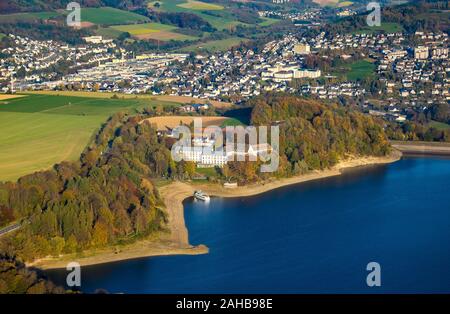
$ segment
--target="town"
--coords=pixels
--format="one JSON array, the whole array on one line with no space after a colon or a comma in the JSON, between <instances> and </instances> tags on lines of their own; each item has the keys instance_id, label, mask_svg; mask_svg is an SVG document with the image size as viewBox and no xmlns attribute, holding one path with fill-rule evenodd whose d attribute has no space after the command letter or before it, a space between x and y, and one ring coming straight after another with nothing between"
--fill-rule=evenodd
<instances>
[{"instance_id":1,"label":"town","mask_svg":"<svg viewBox=\"0 0 450 314\"><path fill-rule=\"evenodd\" d=\"M238 104L252 97L271 91L285 92L325 100L356 103L366 112L399 122L404 122L410 110L419 112L436 103L446 104L450 99L450 82L448 76L450 65L448 58L449 42L447 33L418 32L412 35L400 31L388 33L366 32L339 34L321 32L311 37L291 32L279 40L266 42L259 52L252 48L229 49L223 52L209 53L190 53L156 52L137 55L100 36L84 37L85 44L74 46L53 41L39 41L10 34L11 47L3 49L0 70L3 79L0 83L3 92L13 92L27 90L79 90L118 93L186 96L201 99L229 101ZM320 14L321 10L307 10L297 19L312 19ZM366 74L351 78L352 70L359 67ZM270 16L271 12L260 12L260 16Z\"/></svg>"}]
</instances>

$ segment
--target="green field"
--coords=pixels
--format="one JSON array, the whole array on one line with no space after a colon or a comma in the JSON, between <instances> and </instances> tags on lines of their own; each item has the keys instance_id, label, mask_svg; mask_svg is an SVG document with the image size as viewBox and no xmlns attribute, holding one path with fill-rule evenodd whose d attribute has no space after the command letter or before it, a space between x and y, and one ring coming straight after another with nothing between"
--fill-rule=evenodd
<instances>
[{"instance_id":1,"label":"green field","mask_svg":"<svg viewBox=\"0 0 450 314\"><path fill-rule=\"evenodd\" d=\"M350 70L346 75L348 80L353 81L361 80L367 77L372 76L374 75L376 67L373 63L366 60L360 60L355 62L350 65Z\"/></svg>"},{"instance_id":2,"label":"green field","mask_svg":"<svg viewBox=\"0 0 450 314\"><path fill-rule=\"evenodd\" d=\"M263 19L263 22L259 23L260 26L269 26L279 22L281 21L278 19L269 18L265 17L260 18Z\"/></svg>"},{"instance_id":3,"label":"green field","mask_svg":"<svg viewBox=\"0 0 450 314\"><path fill-rule=\"evenodd\" d=\"M147 4L153 9L169 12L184 12L193 13L199 16L211 24L215 28L220 30L227 29L234 26L239 25L248 25L237 21L235 17L221 6L214 4L202 3L197 2L196 6L194 1L184 0L162 0L164 1L154 1ZM209 9L199 9L201 6L205 7L205 5L209 6ZM153 7L156 2L160 4L159 8ZM211 9L213 5L215 8Z\"/></svg>"},{"instance_id":4,"label":"green field","mask_svg":"<svg viewBox=\"0 0 450 314\"><path fill-rule=\"evenodd\" d=\"M341 1L338 5L338 7L343 7L350 6L354 3L351 1Z\"/></svg>"},{"instance_id":5,"label":"green field","mask_svg":"<svg viewBox=\"0 0 450 314\"><path fill-rule=\"evenodd\" d=\"M165 102L142 98L116 99L66 96L34 95L29 95L25 97L0 101L0 181L7 180L15 180L21 176L43 169L47 169L56 163L66 160L77 160L94 133L111 114L118 111L132 111L136 108L140 108L153 105L177 105L173 102Z\"/></svg>"},{"instance_id":6,"label":"green field","mask_svg":"<svg viewBox=\"0 0 450 314\"><path fill-rule=\"evenodd\" d=\"M117 39L123 32L117 30L110 27L99 27L96 31L95 29L95 34L103 37L109 39Z\"/></svg>"},{"instance_id":7,"label":"green field","mask_svg":"<svg viewBox=\"0 0 450 314\"><path fill-rule=\"evenodd\" d=\"M206 177L216 177L218 174L216 168L212 167L213 168L196 168L196 173L202 175Z\"/></svg>"},{"instance_id":8,"label":"green field","mask_svg":"<svg viewBox=\"0 0 450 314\"><path fill-rule=\"evenodd\" d=\"M77 116L37 113L2 112L0 114L0 180L15 180L19 177L42 169L46 169L58 162L65 160L76 160L94 132L104 119L104 117L98 116L91 116L87 117Z\"/></svg>"},{"instance_id":9,"label":"green field","mask_svg":"<svg viewBox=\"0 0 450 314\"><path fill-rule=\"evenodd\" d=\"M81 22L89 22L94 24L107 25L142 23L150 20L146 17L135 13L113 8L109 7L102 7L98 8L81 8ZM67 11L53 12L31 12L0 15L0 22L9 23L25 22L40 19L47 19L57 17L63 15L67 15Z\"/></svg>"},{"instance_id":10,"label":"green field","mask_svg":"<svg viewBox=\"0 0 450 314\"><path fill-rule=\"evenodd\" d=\"M344 7L349 6L353 4L353 2L344 0L313 0L313 2L314 2L321 5L321 6L332 7Z\"/></svg>"},{"instance_id":11,"label":"green field","mask_svg":"<svg viewBox=\"0 0 450 314\"><path fill-rule=\"evenodd\" d=\"M120 25L109 27L114 30L120 32L127 32L131 35L139 39L144 39L169 40L195 40L199 38L190 36L175 32L178 28L174 26L157 23L146 23L144 24Z\"/></svg>"},{"instance_id":12,"label":"green field","mask_svg":"<svg viewBox=\"0 0 450 314\"><path fill-rule=\"evenodd\" d=\"M355 32L355 34L370 34L378 32L393 33L399 32L403 32L404 28L399 24L398 23L394 23L382 22L380 26L375 26L371 27L367 26Z\"/></svg>"},{"instance_id":13,"label":"green field","mask_svg":"<svg viewBox=\"0 0 450 314\"><path fill-rule=\"evenodd\" d=\"M140 35L149 33L153 32L166 31L170 31L176 29L174 26L157 23L146 23L144 24L122 25L112 26L111 28L124 32L128 32L132 35Z\"/></svg>"},{"instance_id":14,"label":"green field","mask_svg":"<svg viewBox=\"0 0 450 314\"><path fill-rule=\"evenodd\" d=\"M196 44L185 47L179 50L181 52L199 52L204 51L213 52L224 51L230 49L230 48L238 45L242 42L247 41L247 40L242 38L236 37L227 38L227 39L211 41L204 43L196 43Z\"/></svg>"},{"instance_id":15,"label":"green field","mask_svg":"<svg viewBox=\"0 0 450 314\"><path fill-rule=\"evenodd\" d=\"M101 7L99 8L83 8L81 11L81 22L88 22L103 25L108 25L129 24L133 23L146 22L150 20L147 17L137 14L130 12L109 7Z\"/></svg>"},{"instance_id":16,"label":"green field","mask_svg":"<svg viewBox=\"0 0 450 314\"><path fill-rule=\"evenodd\" d=\"M431 122L427 124L429 125L427 126L432 127L438 130L445 130L450 129L450 124L440 122L436 121L431 121Z\"/></svg>"},{"instance_id":17,"label":"green field","mask_svg":"<svg viewBox=\"0 0 450 314\"><path fill-rule=\"evenodd\" d=\"M178 6L183 8L195 10L222 10L225 8L224 7L219 5L208 3L203 2L196 0L187 0L187 2L186 3L178 4Z\"/></svg>"},{"instance_id":18,"label":"green field","mask_svg":"<svg viewBox=\"0 0 450 314\"><path fill-rule=\"evenodd\" d=\"M8 14L0 15L0 23L8 23L27 22L40 19L47 19L56 17L60 15L58 12L31 12L27 13L20 13Z\"/></svg>"},{"instance_id":19,"label":"green field","mask_svg":"<svg viewBox=\"0 0 450 314\"><path fill-rule=\"evenodd\" d=\"M222 123L221 127L234 126L244 126L244 124L239 120L235 118L229 118Z\"/></svg>"},{"instance_id":20,"label":"green field","mask_svg":"<svg viewBox=\"0 0 450 314\"><path fill-rule=\"evenodd\" d=\"M200 11L219 11L225 9L221 5L203 2L199 0L161 0L149 2L148 7L153 8L165 11L174 12ZM160 4L159 8L155 7L156 2Z\"/></svg>"}]
</instances>

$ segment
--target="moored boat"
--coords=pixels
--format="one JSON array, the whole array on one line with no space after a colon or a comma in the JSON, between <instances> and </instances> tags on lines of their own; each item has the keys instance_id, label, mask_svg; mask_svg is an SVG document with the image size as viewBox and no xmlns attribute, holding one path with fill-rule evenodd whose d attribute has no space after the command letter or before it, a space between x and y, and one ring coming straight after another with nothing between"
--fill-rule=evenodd
<instances>
[{"instance_id":1,"label":"moored boat","mask_svg":"<svg viewBox=\"0 0 450 314\"><path fill-rule=\"evenodd\" d=\"M195 191L194 196L196 199L204 201L209 201L210 199L210 197L208 195L201 191Z\"/></svg>"}]
</instances>

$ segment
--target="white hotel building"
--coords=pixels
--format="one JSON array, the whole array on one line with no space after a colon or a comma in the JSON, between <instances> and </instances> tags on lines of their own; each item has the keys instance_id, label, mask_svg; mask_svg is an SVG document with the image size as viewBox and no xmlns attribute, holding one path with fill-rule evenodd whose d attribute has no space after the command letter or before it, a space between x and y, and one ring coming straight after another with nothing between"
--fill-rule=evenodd
<instances>
[{"instance_id":1,"label":"white hotel building","mask_svg":"<svg viewBox=\"0 0 450 314\"><path fill-rule=\"evenodd\" d=\"M252 157L256 160L257 156L262 156L272 151L272 147L268 144L250 145L248 151L242 153L234 151L232 152L228 152L224 149L220 151L213 151L213 143L211 140L212 146L208 145L187 147L183 147L179 152L181 159L185 161L191 161L197 164L197 166L202 168L213 167L217 166L221 168L225 165L230 161L232 161L239 156L244 157Z\"/></svg>"}]
</instances>

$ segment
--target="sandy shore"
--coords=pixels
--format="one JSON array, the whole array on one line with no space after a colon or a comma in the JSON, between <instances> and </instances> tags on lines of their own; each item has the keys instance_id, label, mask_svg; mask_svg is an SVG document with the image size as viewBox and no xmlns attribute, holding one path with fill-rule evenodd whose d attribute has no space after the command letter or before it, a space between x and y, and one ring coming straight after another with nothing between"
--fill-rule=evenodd
<instances>
[{"instance_id":1,"label":"sandy shore","mask_svg":"<svg viewBox=\"0 0 450 314\"><path fill-rule=\"evenodd\" d=\"M69 262L76 262L83 266L93 265L120 261L124 260L133 259L156 256L181 255L196 255L208 253L208 249L205 245L193 246L181 246L173 242L165 240L142 240L129 245L106 248L106 249L85 252L81 255L65 255L60 258L45 258L37 260L32 263L28 263L26 267L33 267L45 270L50 269L66 268Z\"/></svg>"},{"instance_id":2,"label":"sandy shore","mask_svg":"<svg viewBox=\"0 0 450 314\"><path fill-rule=\"evenodd\" d=\"M450 143L438 142L432 142L410 141L391 141L391 145L395 148L402 152L406 154L411 154L434 155L439 155L450 156Z\"/></svg>"},{"instance_id":3,"label":"sandy shore","mask_svg":"<svg viewBox=\"0 0 450 314\"><path fill-rule=\"evenodd\" d=\"M170 232L160 234L156 237L152 239L141 240L129 245L117 246L113 246L99 250L88 250L81 255L71 254L62 256L58 258L43 258L27 264L28 267L34 267L45 270L50 269L66 268L67 264L71 262L76 262L83 266L107 263L139 258L155 256L180 255L196 255L208 253L208 248L204 245L193 246L188 243L188 235L184 220L184 214L182 202L185 199L177 196L178 190L171 191L170 185L162 188L161 194L164 200L168 217L168 223L167 228Z\"/></svg>"},{"instance_id":4,"label":"sandy shore","mask_svg":"<svg viewBox=\"0 0 450 314\"><path fill-rule=\"evenodd\" d=\"M225 197L242 197L260 194L281 187L308 181L341 175L344 169L372 165L392 163L401 159L401 153L396 151L389 157L364 157L347 159L329 170L317 171L304 175L229 189L217 184L192 184L176 181L159 189L167 208L169 233L163 234L157 239L144 240L125 246L107 248L102 250L88 251L81 256L69 255L58 258L44 258L27 265L43 269L65 268L69 262L76 261L82 266L106 263L130 259L154 256L187 254L188 255L204 254L208 253L208 249L205 245L191 246L188 240L188 231L185 224L184 216L183 201L193 195L194 191L200 189L212 196Z\"/></svg>"},{"instance_id":5,"label":"sandy shore","mask_svg":"<svg viewBox=\"0 0 450 314\"><path fill-rule=\"evenodd\" d=\"M191 184L180 182L175 182L160 189L160 191L166 201L166 205L169 207L168 203L178 211L182 206L183 200L192 196L195 190L201 190L212 196L223 197L242 197L256 195L281 187L318 179L341 175L343 170L358 167L381 164L388 164L399 160L403 154L397 151L390 156L384 157L369 157L351 158L341 162L331 169L320 171L315 171L308 174L304 175L281 179L234 188L225 188L221 185L215 184ZM183 217L183 213L177 215ZM182 238L187 237L183 234Z\"/></svg>"}]
</instances>

